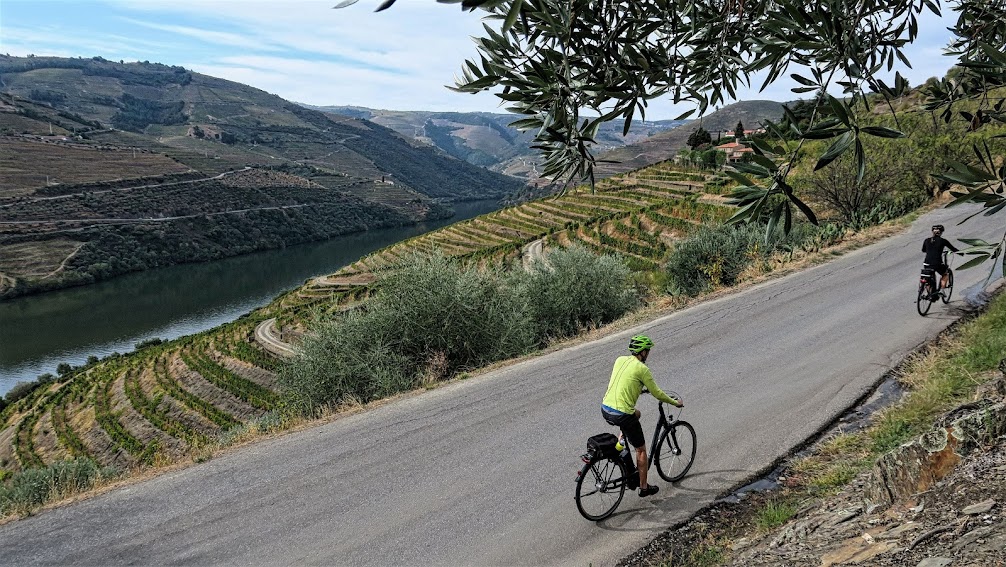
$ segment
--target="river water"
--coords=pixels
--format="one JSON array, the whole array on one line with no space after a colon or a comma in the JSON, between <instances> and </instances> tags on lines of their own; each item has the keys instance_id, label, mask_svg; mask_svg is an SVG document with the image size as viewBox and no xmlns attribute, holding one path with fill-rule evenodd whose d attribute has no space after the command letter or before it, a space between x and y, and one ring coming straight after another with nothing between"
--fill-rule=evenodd
<instances>
[{"instance_id":1,"label":"river water","mask_svg":"<svg viewBox=\"0 0 1006 567\"><path fill-rule=\"evenodd\" d=\"M34 381L40 373L54 373L58 363L83 364L89 355L103 357L114 352L130 352L137 342L155 337L171 339L205 330L233 320L269 302L283 292L298 286L311 277L333 272L382 247L440 227L498 209L499 205L495 200L453 204L457 213L453 218L406 227L375 230L279 250L262 252L203 264L188 264L131 274L96 284L0 302L0 394L7 393L18 381Z\"/></svg>"}]
</instances>

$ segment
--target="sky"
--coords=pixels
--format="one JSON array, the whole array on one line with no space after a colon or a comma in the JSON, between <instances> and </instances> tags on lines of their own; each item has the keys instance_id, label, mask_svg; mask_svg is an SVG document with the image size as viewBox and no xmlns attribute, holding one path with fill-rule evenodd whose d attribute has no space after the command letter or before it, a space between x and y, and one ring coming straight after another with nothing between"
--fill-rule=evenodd
<instances>
[{"instance_id":1,"label":"sky","mask_svg":"<svg viewBox=\"0 0 1006 567\"><path fill-rule=\"evenodd\" d=\"M397 110L464 111L506 112L498 98L489 93L475 95L452 92L444 86L453 84L464 60L478 54L471 38L483 33L480 13L463 12L459 6L439 4L432 0L399 0L391 9L375 14L378 0L362 0L347 8L333 9L339 0L0 0L0 54L105 58L110 60L145 61L181 66L197 72L250 85L294 102L321 106L348 105ZM942 76L953 62L941 53L950 36L946 29L951 20L927 16L920 21L921 36L906 52L915 69L899 68L914 86L933 76ZM795 84L787 80L758 93L756 88L739 91L740 100L792 100L799 97L788 90ZM688 109L663 99L650 102L646 119L671 119Z\"/></svg>"}]
</instances>

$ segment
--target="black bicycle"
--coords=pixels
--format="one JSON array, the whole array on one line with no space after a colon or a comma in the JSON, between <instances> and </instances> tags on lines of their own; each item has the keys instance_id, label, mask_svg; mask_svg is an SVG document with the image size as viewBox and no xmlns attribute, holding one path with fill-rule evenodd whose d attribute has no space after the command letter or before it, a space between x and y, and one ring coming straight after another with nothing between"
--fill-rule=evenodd
<instances>
[{"instance_id":1,"label":"black bicycle","mask_svg":"<svg viewBox=\"0 0 1006 567\"><path fill-rule=\"evenodd\" d=\"M943 264L947 266L947 282L945 287L940 291L936 278L937 276L935 269L924 263L921 272L917 297L917 310L920 315L925 316L928 312L938 296L941 301L945 304L949 303L952 294L954 282L954 276L948 260L949 251L943 251Z\"/></svg>"},{"instance_id":2,"label":"black bicycle","mask_svg":"<svg viewBox=\"0 0 1006 567\"><path fill-rule=\"evenodd\" d=\"M620 438L610 433L603 433L589 438L587 452L581 456L583 464L576 477L575 499L578 510L588 520L599 521L609 517L619 505L628 486L638 486L638 475L634 479L628 475L628 468L623 459L622 451L615 448ZM647 469L655 463L659 476L669 482L677 482L685 476L693 464L696 452L696 435L693 427L688 423L665 413L664 405L661 401L658 405L659 417L652 439ZM635 460L634 454L630 451L626 458ZM633 475L638 474L632 466Z\"/></svg>"}]
</instances>

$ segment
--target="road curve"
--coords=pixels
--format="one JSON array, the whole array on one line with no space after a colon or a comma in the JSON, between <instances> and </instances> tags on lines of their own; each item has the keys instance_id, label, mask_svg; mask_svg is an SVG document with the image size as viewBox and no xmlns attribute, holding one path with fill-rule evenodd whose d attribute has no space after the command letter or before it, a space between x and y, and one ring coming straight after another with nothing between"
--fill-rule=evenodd
<instances>
[{"instance_id":1,"label":"road curve","mask_svg":"<svg viewBox=\"0 0 1006 567\"><path fill-rule=\"evenodd\" d=\"M254 334L256 342L269 352L282 357L290 357L294 355L295 351L292 345L283 341L277 336L276 323L276 318L270 318L258 324L255 329Z\"/></svg>"},{"instance_id":2,"label":"road curve","mask_svg":"<svg viewBox=\"0 0 1006 567\"><path fill-rule=\"evenodd\" d=\"M909 231L822 265L672 314L594 342L574 346L305 430L251 445L189 468L0 527L4 564L117 565L121 564L496 565L611 565L672 523L682 520L726 490L770 465L851 405L907 353L936 335L955 319L965 288L984 279L987 269L960 272L950 308L937 304L925 319L915 314L914 297L921 260L921 243L933 221L947 224L951 240L965 235L993 239L1001 222L977 217L962 228L953 225L969 211L941 209L923 216ZM684 418L696 425L699 442L697 463L685 480L645 500L629 494L613 518L596 524L578 516L571 496L579 456L589 435L606 430L598 410L613 358L623 353L629 335L648 332L657 344L649 361L658 382L684 396ZM647 397L640 403L647 435L652 431L655 402Z\"/></svg>"}]
</instances>

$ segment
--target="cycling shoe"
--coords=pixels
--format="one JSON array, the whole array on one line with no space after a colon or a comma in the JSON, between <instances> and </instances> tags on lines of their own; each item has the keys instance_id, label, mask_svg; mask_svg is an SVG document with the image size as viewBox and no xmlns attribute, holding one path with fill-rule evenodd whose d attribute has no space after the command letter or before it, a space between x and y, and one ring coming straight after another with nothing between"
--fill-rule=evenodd
<instances>
[{"instance_id":1,"label":"cycling shoe","mask_svg":"<svg viewBox=\"0 0 1006 567\"><path fill-rule=\"evenodd\" d=\"M659 487L651 484L644 488L639 489L639 493L638 493L640 497L646 497L655 494L659 491Z\"/></svg>"}]
</instances>

